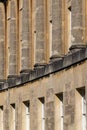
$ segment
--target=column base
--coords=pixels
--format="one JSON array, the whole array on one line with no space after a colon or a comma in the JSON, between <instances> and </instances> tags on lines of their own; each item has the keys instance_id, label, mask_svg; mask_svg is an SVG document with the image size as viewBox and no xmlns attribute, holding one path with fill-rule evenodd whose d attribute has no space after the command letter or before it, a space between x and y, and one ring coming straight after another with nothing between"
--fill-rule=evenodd
<instances>
[{"instance_id":1,"label":"column base","mask_svg":"<svg viewBox=\"0 0 87 130\"><path fill-rule=\"evenodd\" d=\"M63 58L65 56L61 55L60 56L58 55L52 55L50 58L50 62L52 62Z\"/></svg>"},{"instance_id":2,"label":"column base","mask_svg":"<svg viewBox=\"0 0 87 130\"><path fill-rule=\"evenodd\" d=\"M7 79L0 79L0 85L2 85L6 80Z\"/></svg>"},{"instance_id":3,"label":"column base","mask_svg":"<svg viewBox=\"0 0 87 130\"><path fill-rule=\"evenodd\" d=\"M19 76L17 75L8 75L7 79L8 77L8 79L13 78L17 78Z\"/></svg>"},{"instance_id":4,"label":"column base","mask_svg":"<svg viewBox=\"0 0 87 130\"><path fill-rule=\"evenodd\" d=\"M21 70L20 73L21 74L29 74L31 71L31 69L23 69L25 70Z\"/></svg>"},{"instance_id":5,"label":"column base","mask_svg":"<svg viewBox=\"0 0 87 130\"><path fill-rule=\"evenodd\" d=\"M46 63L36 63L34 66L34 70L37 69L42 68L48 64Z\"/></svg>"},{"instance_id":6,"label":"column base","mask_svg":"<svg viewBox=\"0 0 87 130\"><path fill-rule=\"evenodd\" d=\"M87 45L73 45L68 49L72 52L76 51L80 49L83 49L87 48Z\"/></svg>"}]
</instances>

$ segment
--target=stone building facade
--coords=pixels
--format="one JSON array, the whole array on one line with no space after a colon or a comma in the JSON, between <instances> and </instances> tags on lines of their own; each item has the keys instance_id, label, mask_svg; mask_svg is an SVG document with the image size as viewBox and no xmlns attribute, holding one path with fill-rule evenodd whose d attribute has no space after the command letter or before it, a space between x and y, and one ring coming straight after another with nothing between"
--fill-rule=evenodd
<instances>
[{"instance_id":1,"label":"stone building facade","mask_svg":"<svg viewBox=\"0 0 87 130\"><path fill-rule=\"evenodd\" d=\"M87 130L87 104L86 106L87 98L87 0L0 0L0 130Z\"/></svg>"}]
</instances>

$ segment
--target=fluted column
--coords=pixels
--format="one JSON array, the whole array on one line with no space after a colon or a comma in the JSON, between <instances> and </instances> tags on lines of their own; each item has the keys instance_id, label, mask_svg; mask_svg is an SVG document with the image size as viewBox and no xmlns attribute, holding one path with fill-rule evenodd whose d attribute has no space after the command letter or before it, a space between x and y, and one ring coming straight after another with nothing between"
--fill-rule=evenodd
<instances>
[{"instance_id":1,"label":"fluted column","mask_svg":"<svg viewBox=\"0 0 87 130\"><path fill-rule=\"evenodd\" d=\"M9 14L8 19L8 75L17 75L17 1L13 0L10 0L12 1L8 1L10 2L8 8L9 6L8 11L9 9L9 13L8 16Z\"/></svg>"},{"instance_id":2,"label":"fluted column","mask_svg":"<svg viewBox=\"0 0 87 130\"><path fill-rule=\"evenodd\" d=\"M21 5L20 3L19 8L19 21L20 25L19 23L20 29L19 29L20 45L20 51L21 49L20 53L21 51L20 60L20 70L22 71L26 70L31 69L32 65L32 56L31 52L32 48L32 40L31 33L32 35L31 28L32 28L31 25L32 27L31 22L32 18L31 13L31 7L32 9L31 5L32 7L31 2L31 0L25 0L27 1L23 0L23 1L20 0Z\"/></svg>"},{"instance_id":3,"label":"fluted column","mask_svg":"<svg viewBox=\"0 0 87 130\"><path fill-rule=\"evenodd\" d=\"M63 47L62 42L62 0L52 0L52 22L51 20L52 24L52 46L51 51L52 49L51 57L61 57L63 52L62 51L62 45Z\"/></svg>"},{"instance_id":4,"label":"fluted column","mask_svg":"<svg viewBox=\"0 0 87 130\"><path fill-rule=\"evenodd\" d=\"M5 79L5 8L4 3L0 2L0 79Z\"/></svg>"},{"instance_id":5,"label":"fluted column","mask_svg":"<svg viewBox=\"0 0 87 130\"><path fill-rule=\"evenodd\" d=\"M46 11L45 13L46 9L45 0L35 0L37 1L33 1L33 21L34 21L33 23L34 27L33 31L34 39L34 51L35 49L34 56L34 64L38 64L37 63L41 64L46 63L46 27L45 29L46 25L46 17L45 19L46 15Z\"/></svg>"},{"instance_id":6,"label":"fluted column","mask_svg":"<svg viewBox=\"0 0 87 130\"><path fill-rule=\"evenodd\" d=\"M84 24L85 20L84 16L85 12L85 8L84 4L85 0L84 1L82 0L72 0L71 9L71 19L72 21L71 22L72 26L71 24L72 30L72 36L71 43L72 41L71 49L80 48L84 47L85 43L84 38L85 40L84 29L85 29L84 26L85 28Z\"/></svg>"},{"instance_id":7,"label":"fluted column","mask_svg":"<svg viewBox=\"0 0 87 130\"><path fill-rule=\"evenodd\" d=\"M48 41L47 46L48 44L47 49L48 53L47 51L48 59L49 62L49 59L52 54L52 0L48 0L47 3L47 14L46 12L47 16L47 39Z\"/></svg>"}]
</instances>

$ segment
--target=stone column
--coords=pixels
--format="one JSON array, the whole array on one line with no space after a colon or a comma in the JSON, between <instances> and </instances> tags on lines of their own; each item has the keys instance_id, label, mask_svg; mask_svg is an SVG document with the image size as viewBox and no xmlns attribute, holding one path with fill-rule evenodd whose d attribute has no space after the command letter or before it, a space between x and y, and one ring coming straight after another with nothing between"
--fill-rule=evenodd
<instances>
[{"instance_id":1,"label":"stone column","mask_svg":"<svg viewBox=\"0 0 87 130\"><path fill-rule=\"evenodd\" d=\"M85 13L84 10L85 12L84 7L84 1L82 0L72 0L71 7L71 21L72 19L71 24L72 32L71 36L72 34L71 38L72 36L71 40L72 44L70 49L75 49L82 48L86 45L84 41L85 38L84 33L84 21L85 23L84 14Z\"/></svg>"},{"instance_id":2,"label":"stone column","mask_svg":"<svg viewBox=\"0 0 87 130\"><path fill-rule=\"evenodd\" d=\"M60 57L62 56L62 0L52 0L52 21L49 22L52 22L52 54L51 58Z\"/></svg>"},{"instance_id":3,"label":"stone column","mask_svg":"<svg viewBox=\"0 0 87 130\"><path fill-rule=\"evenodd\" d=\"M19 23L20 29L19 29L20 45L20 51L21 49L20 53L21 51L20 60L20 68L21 72L23 72L27 70L31 69L32 65L32 56L31 52L32 48L31 44L32 46L32 42L31 33L32 35L31 26L32 26L31 23L32 22L31 19L32 21L31 14L31 5L32 7L31 2L30 0L24 0L20 1L21 3L21 5L19 5L19 21L20 25Z\"/></svg>"},{"instance_id":4,"label":"stone column","mask_svg":"<svg viewBox=\"0 0 87 130\"><path fill-rule=\"evenodd\" d=\"M8 1L10 2L9 11L10 14L9 15L8 22L9 20L8 34L8 40L9 38L8 47L8 73L9 77L11 75L16 75L17 73L17 2L14 0L10 0L12 1Z\"/></svg>"},{"instance_id":5,"label":"stone column","mask_svg":"<svg viewBox=\"0 0 87 130\"><path fill-rule=\"evenodd\" d=\"M48 0L47 3L47 13L46 11L47 17L46 15L47 23L46 22L47 25L47 50L48 62L49 60L49 59L52 54L52 0Z\"/></svg>"},{"instance_id":6,"label":"stone column","mask_svg":"<svg viewBox=\"0 0 87 130\"><path fill-rule=\"evenodd\" d=\"M5 78L5 8L4 3L0 2L0 78L1 80Z\"/></svg>"},{"instance_id":7,"label":"stone column","mask_svg":"<svg viewBox=\"0 0 87 130\"><path fill-rule=\"evenodd\" d=\"M33 31L34 35L34 46L35 50L34 57L35 55L34 59L35 57L34 62L34 64L38 64L36 63L42 64L46 63L46 34L45 30L46 24L46 17L45 19L46 15L45 10L46 12L45 0L36 0L37 1L34 1L33 5L34 5L33 7L34 9L33 8L34 12L33 20L35 21L34 24L34 31L33 29L34 33Z\"/></svg>"}]
</instances>

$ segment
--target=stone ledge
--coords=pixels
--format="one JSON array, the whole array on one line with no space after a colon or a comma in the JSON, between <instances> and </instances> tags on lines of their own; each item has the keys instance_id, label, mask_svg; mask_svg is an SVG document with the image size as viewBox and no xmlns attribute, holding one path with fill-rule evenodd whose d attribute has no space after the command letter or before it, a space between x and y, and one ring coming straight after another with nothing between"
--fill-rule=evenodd
<instances>
[{"instance_id":1,"label":"stone ledge","mask_svg":"<svg viewBox=\"0 0 87 130\"><path fill-rule=\"evenodd\" d=\"M28 72L30 73L25 73L21 74L18 76L8 78L7 80L0 84L0 91L1 91L15 87L22 86L22 85L27 83L30 82L31 82L40 78L47 76L51 74L62 70L70 67L83 61L87 59L87 48L82 48L84 49L76 50L75 52L69 53L62 58L60 58L51 62L50 63L40 67L36 67L36 68L30 71Z\"/></svg>"}]
</instances>

